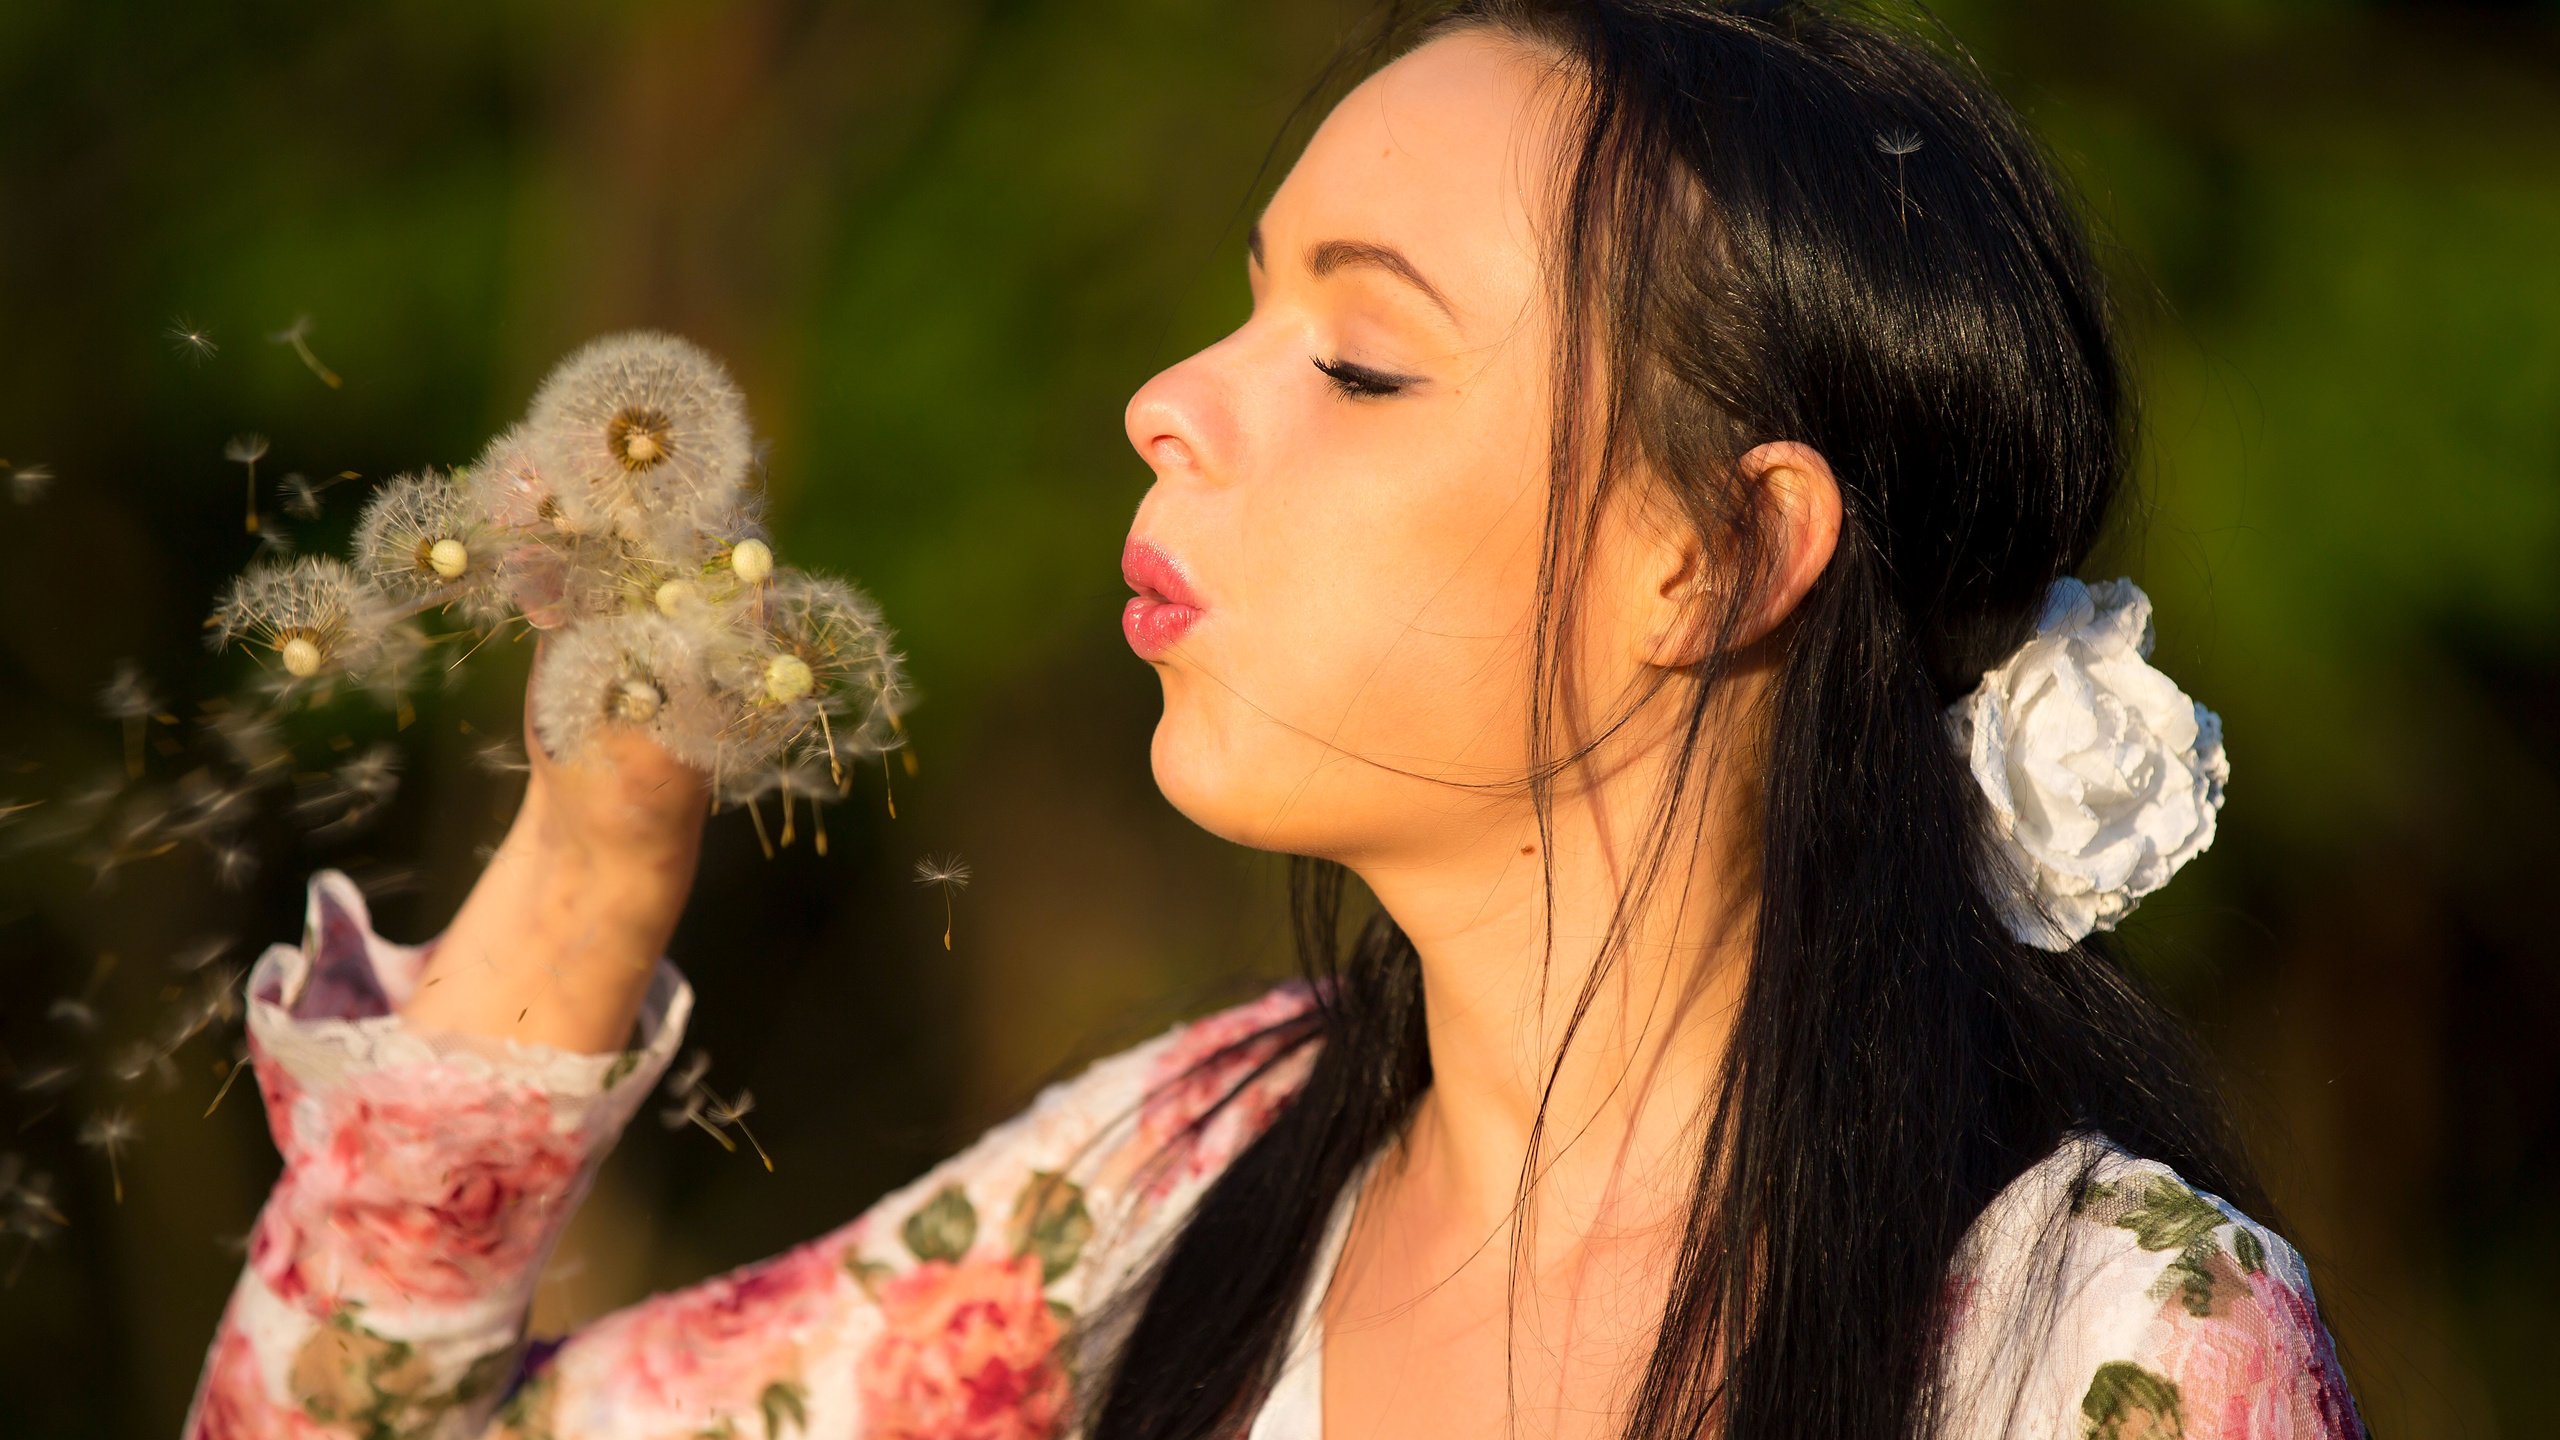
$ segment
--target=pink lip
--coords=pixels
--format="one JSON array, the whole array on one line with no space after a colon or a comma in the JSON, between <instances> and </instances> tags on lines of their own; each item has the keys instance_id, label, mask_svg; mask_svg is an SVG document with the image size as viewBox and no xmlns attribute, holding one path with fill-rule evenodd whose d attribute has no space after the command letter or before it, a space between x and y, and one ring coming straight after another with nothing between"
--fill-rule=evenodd
<instances>
[{"instance_id":1,"label":"pink lip","mask_svg":"<svg viewBox=\"0 0 2560 1440\"><path fill-rule=\"evenodd\" d=\"M1122 618L1124 635L1139 657L1152 661L1167 652L1203 613L1204 605L1173 558L1151 543L1132 536L1122 555L1122 576L1136 593L1125 605Z\"/></svg>"}]
</instances>

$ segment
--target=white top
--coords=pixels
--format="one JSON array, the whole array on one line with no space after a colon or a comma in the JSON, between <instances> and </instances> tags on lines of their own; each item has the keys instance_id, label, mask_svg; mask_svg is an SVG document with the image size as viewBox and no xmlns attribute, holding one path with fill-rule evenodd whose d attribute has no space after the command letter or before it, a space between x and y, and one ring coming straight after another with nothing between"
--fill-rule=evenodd
<instances>
[{"instance_id":1,"label":"white top","mask_svg":"<svg viewBox=\"0 0 2560 1440\"><path fill-rule=\"evenodd\" d=\"M1358 1196L1378 1157L1373 1153L1336 1198L1305 1294L1301 1297L1290 1348L1277 1379L1248 1430L1245 1440L1320 1440L1323 1430L1321 1305L1338 1265Z\"/></svg>"}]
</instances>

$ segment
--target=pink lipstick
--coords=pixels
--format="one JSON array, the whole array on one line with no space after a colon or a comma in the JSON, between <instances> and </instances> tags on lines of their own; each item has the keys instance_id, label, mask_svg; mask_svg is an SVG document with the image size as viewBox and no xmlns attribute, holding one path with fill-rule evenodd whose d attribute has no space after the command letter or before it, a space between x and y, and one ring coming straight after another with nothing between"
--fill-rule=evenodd
<instances>
[{"instance_id":1,"label":"pink lipstick","mask_svg":"<svg viewBox=\"0 0 2560 1440\"><path fill-rule=\"evenodd\" d=\"M1135 653L1151 662L1169 650L1201 615L1204 608L1195 590L1174 560L1157 546L1133 536L1126 544L1122 558L1122 575L1135 593L1123 609L1123 632Z\"/></svg>"}]
</instances>

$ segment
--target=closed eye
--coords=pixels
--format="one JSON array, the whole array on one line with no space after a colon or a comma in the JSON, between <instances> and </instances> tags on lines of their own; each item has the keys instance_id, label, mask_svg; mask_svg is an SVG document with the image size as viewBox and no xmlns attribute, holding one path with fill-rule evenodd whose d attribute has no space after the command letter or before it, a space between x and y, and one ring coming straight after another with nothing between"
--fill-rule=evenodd
<instances>
[{"instance_id":1,"label":"closed eye","mask_svg":"<svg viewBox=\"0 0 2560 1440\"><path fill-rule=\"evenodd\" d=\"M1314 357L1312 362L1318 370L1326 375L1338 392L1349 398L1377 398L1397 393L1413 382L1409 378L1392 375L1345 361Z\"/></svg>"}]
</instances>

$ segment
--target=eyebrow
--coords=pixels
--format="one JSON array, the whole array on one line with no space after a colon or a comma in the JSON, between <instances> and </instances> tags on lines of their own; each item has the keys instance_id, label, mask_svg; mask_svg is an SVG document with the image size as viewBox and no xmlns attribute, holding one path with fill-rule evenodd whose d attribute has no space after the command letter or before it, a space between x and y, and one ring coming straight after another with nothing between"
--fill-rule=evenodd
<instances>
[{"instance_id":1,"label":"eyebrow","mask_svg":"<svg viewBox=\"0 0 2560 1440\"><path fill-rule=\"evenodd\" d=\"M1320 242L1310 247L1306 260L1311 273L1319 278L1346 267L1363 266L1377 268L1402 279L1433 303L1454 326L1458 319L1454 306L1401 251L1382 243L1337 239ZM1247 236L1247 250L1255 263L1267 265L1261 224L1257 219Z\"/></svg>"}]
</instances>

